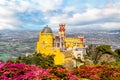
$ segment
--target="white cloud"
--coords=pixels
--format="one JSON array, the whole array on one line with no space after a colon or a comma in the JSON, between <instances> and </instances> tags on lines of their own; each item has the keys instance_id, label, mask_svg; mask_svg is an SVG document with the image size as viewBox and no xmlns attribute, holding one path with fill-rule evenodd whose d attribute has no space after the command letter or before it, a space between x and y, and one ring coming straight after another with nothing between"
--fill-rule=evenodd
<instances>
[{"instance_id":1,"label":"white cloud","mask_svg":"<svg viewBox=\"0 0 120 80\"><path fill-rule=\"evenodd\" d=\"M89 27L94 28L92 25L92 24L101 24L98 26L101 26L101 28L106 29L110 29L114 28L115 29L120 28L120 25L119 27L117 22L116 24L116 21L120 22L120 13L119 8L120 10L120 6L119 4L115 4L117 5L102 7L104 8L94 8L90 9L92 8L85 10L87 11L83 13L79 13L77 12L72 15L74 16L67 16L69 15L65 13L65 14L58 15L50 17L50 25L54 24L65 23L69 25L67 26L78 26L79 24L79 28L81 26L91 25L91 26ZM66 9L69 11L72 9L70 8ZM110 22L109 19L113 20ZM113 19L114 17L114 21Z\"/></svg>"},{"instance_id":2,"label":"white cloud","mask_svg":"<svg viewBox=\"0 0 120 80\"><path fill-rule=\"evenodd\" d=\"M101 8L89 7L90 6L87 2L86 7L88 9L84 10L87 12L81 12L81 8L75 7L77 6L71 5L67 6L67 5L63 3L64 1L65 0L0 0L0 30L5 29L17 29L18 26L21 26L21 23L23 22L22 26L23 25L28 24L23 21L21 21L16 15L18 13L23 13L27 14L27 18L28 16L29 18L29 14L25 13L27 12L35 15L37 14L34 14L34 11L37 11L41 13L43 15L41 16L38 15L38 17L41 17L41 19L45 20L46 24L48 23L50 26L58 26L59 23L65 23L69 26L73 27L74 26L82 27L86 27L88 26L92 28L96 28L97 24L100 28L107 29L116 29L120 28L119 24L118 24L120 21L120 4L118 3L119 4L113 3L115 4L109 4ZM36 22L39 22L39 18L36 18L36 16L33 16L33 17L29 19L31 19ZM64 8L63 4L66 6ZM26 16L22 16L22 17L26 17ZM77 2L76 4L78 4ZM23 18L22 20L24 20ZM50 14L51 13L53 14Z\"/></svg>"},{"instance_id":3,"label":"white cloud","mask_svg":"<svg viewBox=\"0 0 120 80\"><path fill-rule=\"evenodd\" d=\"M74 26L68 26L66 27L70 30L74 29L72 30L76 29L80 30L78 29L89 30L117 30L118 29L119 31L120 27L120 25L119 27L120 23L118 22L107 22L105 23L100 24L102 23L96 23L92 24L88 25L90 24L84 25L77 25L73 27Z\"/></svg>"},{"instance_id":4,"label":"white cloud","mask_svg":"<svg viewBox=\"0 0 120 80\"><path fill-rule=\"evenodd\" d=\"M39 10L43 12L46 12L50 10L55 10L59 8L60 8L61 5L63 0L31 0L31 4L32 2L31 6L34 7L32 6L36 7L33 9Z\"/></svg>"},{"instance_id":5,"label":"white cloud","mask_svg":"<svg viewBox=\"0 0 120 80\"><path fill-rule=\"evenodd\" d=\"M59 4L60 6L62 2L62 0L29 0L31 1L27 0L0 0L0 30L7 29L17 29L17 27L21 25L18 25L22 22L23 22L25 21L21 21L17 18L16 14L19 13L25 13L27 11L32 11L30 12L38 10L41 11L45 12L46 11L55 9L59 8Z\"/></svg>"},{"instance_id":6,"label":"white cloud","mask_svg":"<svg viewBox=\"0 0 120 80\"><path fill-rule=\"evenodd\" d=\"M116 29L120 29L120 23L118 22L107 22L109 23L100 24L101 28L104 29L109 29L107 30Z\"/></svg>"},{"instance_id":7,"label":"white cloud","mask_svg":"<svg viewBox=\"0 0 120 80\"><path fill-rule=\"evenodd\" d=\"M69 7L66 7L62 10L66 13L71 12L74 12L78 10L77 8L72 6L67 6Z\"/></svg>"},{"instance_id":8,"label":"white cloud","mask_svg":"<svg viewBox=\"0 0 120 80\"><path fill-rule=\"evenodd\" d=\"M0 4L2 8L6 8L11 11L23 12L29 8L30 6L30 2L29 2L26 0L27 1L23 0L18 0L20 1L14 0L9 0L11 1L7 0L1 0L0 3Z\"/></svg>"},{"instance_id":9,"label":"white cloud","mask_svg":"<svg viewBox=\"0 0 120 80\"><path fill-rule=\"evenodd\" d=\"M16 29L17 29L18 26L16 25L19 25L21 21L18 20L20 19L17 19L16 15L15 17L16 12L24 12L28 7L28 3L23 0L20 0L20 2L16 2L15 0L10 1L6 0L1 0L0 3L0 30L7 29L13 29L11 30Z\"/></svg>"},{"instance_id":10,"label":"white cloud","mask_svg":"<svg viewBox=\"0 0 120 80\"><path fill-rule=\"evenodd\" d=\"M8 29L11 30L16 30L17 28L17 27L10 25L12 24L6 23L0 23L0 30Z\"/></svg>"},{"instance_id":11,"label":"white cloud","mask_svg":"<svg viewBox=\"0 0 120 80\"><path fill-rule=\"evenodd\" d=\"M7 29L15 29L17 27L13 26L13 25L17 23L18 20L14 17L14 13L5 7L0 7L0 30Z\"/></svg>"}]
</instances>

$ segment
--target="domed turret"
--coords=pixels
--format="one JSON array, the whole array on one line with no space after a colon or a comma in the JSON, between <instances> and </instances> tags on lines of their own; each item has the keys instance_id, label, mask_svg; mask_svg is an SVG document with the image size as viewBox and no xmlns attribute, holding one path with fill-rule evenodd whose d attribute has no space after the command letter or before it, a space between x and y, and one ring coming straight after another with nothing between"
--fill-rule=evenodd
<instances>
[{"instance_id":1,"label":"domed turret","mask_svg":"<svg viewBox=\"0 0 120 80\"><path fill-rule=\"evenodd\" d=\"M43 28L42 33L52 33L52 31L50 27L49 28L47 24L46 28L45 26L44 29Z\"/></svg>"}]
</instances>

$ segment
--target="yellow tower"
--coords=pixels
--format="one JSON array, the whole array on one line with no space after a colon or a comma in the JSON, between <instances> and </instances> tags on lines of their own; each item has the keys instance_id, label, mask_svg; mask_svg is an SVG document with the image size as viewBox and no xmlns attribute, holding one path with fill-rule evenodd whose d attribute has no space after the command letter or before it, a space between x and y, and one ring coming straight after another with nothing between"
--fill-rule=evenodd
<instances>
[{"instance_id":1,"label":"yellow tower","mask_svg":"<svg viewBox=\"0 0 120 80\"><path fill-rule=\"evenodd\" d=\"M51 28L50 28L48 26L44 27L44 28L41 32L40 30L39 39L37 43L36 49L37 53L39 53L47 55L55 55L54 59L54 63L57 65L60 65L64 63L64 54L60 52L60 48L55 48L54 45L54 36L52 32Z\"/></svg>"},{"instance_id":2,"label":"yellow tower","mask_svg":"<svg viewBox=\"0 0 120 80\"><path fill-rule=\"evenodd\" d=\"M44 28L41 32L40 30L39 38L39 42L38 40L36 50L38 53L49 55L49 54L53 54L53 34L51 28L50 28L47 26L45 27Z\"/></svg>"}]
</instances>

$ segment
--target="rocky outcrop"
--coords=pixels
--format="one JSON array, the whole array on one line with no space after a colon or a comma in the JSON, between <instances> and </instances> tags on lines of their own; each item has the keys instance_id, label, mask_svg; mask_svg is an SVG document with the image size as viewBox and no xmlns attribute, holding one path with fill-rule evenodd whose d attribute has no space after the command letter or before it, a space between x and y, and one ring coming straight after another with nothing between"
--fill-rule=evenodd
<instances>
[{"instance_id":1,"label":"rocky outcrop","mask_svg":"<svg viewBox=\"0 0 120 80\"><path fill-rule=\"evenodd\" d=\"M114 56L109 54L103 54L100 58L98 62L98 63L105 62L115 62L116 60Z\"/></svg>"}]
</instances>

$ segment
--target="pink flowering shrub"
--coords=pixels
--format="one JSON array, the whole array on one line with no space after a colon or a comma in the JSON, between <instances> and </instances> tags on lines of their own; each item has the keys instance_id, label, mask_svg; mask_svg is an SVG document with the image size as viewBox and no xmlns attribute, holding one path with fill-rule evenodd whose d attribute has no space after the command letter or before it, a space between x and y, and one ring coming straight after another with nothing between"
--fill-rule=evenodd
<instances>
[{"instance_id":1,"label":"pink flowering shrub","mask_svg":"<svg viewBox=\"0 0 120 80\"><path fill-rule=\"evenodd\" d=\"M73 73L75 73L73 74L80 78L87 78L91 80L116 80L120 79L120 68L118 67L103 66L102 66L87 66L89 67L74 69Z\"/></svg>"},{"instance_id":2,"label":"pink flowering shrub","mask_svg":"<svg viewBox=\"0 0 120 80\"><path fill-rule=\"evenodd\" d=\"M34 65L27 65L23 63L13 63L9 62L3 63L0 62L0 80L48 80L52 79L56 80L60 80L64 78L71 80L78 80L78 78L71 74L68 74L69 71L66 70L61 68L51 69L53 68L45 68L47 69L40 68ZM56 72L51 72L54 71ZM57 73L59 74L56 74Z\"/></svg>"},{"instance_id":3,"label":"pink flowering shrub","mask_svg":"<svg viewBox=\"0 0 120 80\"><path fill-rule=\"evenodd\" d=\"M92 80L119 80L120 78L120 67L103 66L90 66L82 68L78 68L74 69L71 70L58 67L56 68L41 68L34 65L28 65L24 63L14 63L8 62L4 63L0 62L0 80L81 80L79 79L84 78Z\"/></svg>"},{"instance_id":4,"label":"pink flowering shrub","mask_svg":"<svg viewBox=\"0 0 120 80\"><path fill-rule=\"evenodd\" d=\"M28 80L35 79L36 80L45 79L49 78L48 79L52 78L56 78L58 77L52 75L52 73L51 75L47 69L42 69L38 67L37 67L34 65L29 66L31 65L27 65L23 63L16 63L6 62L5 64L3 63L0 63L0 66L1 66L3 67L1 67L0 68L0 80ZM4 64L4 67L3 65Z\"/></svg>"},{"instance_id":5,"label":"pink flowering shrub","mask_svg":"<svg viewBox=\"0 0 120 80\"><path fill-rule=\"evenodd\" d=\"M56 76L61 80L61 79L66 80L79 80L79 78L78 78L74 75L72 74L71 70L67 70L62 68L57 67L59 68L52 68L50 71L50 73L55 75Z\"/></svg>"}]
</instances>

